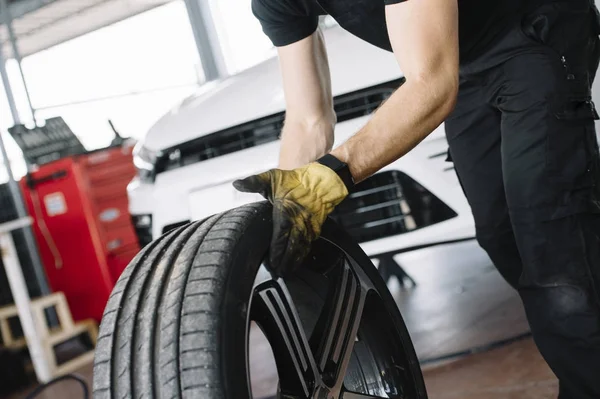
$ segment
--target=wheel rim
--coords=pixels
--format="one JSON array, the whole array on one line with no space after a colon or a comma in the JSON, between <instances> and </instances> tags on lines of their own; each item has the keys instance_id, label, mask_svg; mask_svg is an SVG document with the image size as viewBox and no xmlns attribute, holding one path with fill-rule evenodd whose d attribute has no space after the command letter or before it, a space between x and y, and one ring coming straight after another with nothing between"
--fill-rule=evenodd
<instances>
[{"instance_id":1,"label":"wheel rim","mask_svg":"<svg viewBox=\"0 0 600 399\"><path fill-rule=\"evenodd\" d=\"M426 398L423 389L419 387L421 375L407 331L398 327L402 320L382 297L382 281L375 280L380 276L365 271L364 258L358 260L327 239L321 239L315 243L306 263L293 277L284 279L274 278L262 268L263 273L256 279L250 306L248 326L252 320L259 326L272 348L279 378L279 397L283 399L313 398L318 399L414 398ZM289 288L290 279L293 283L299 281L322 294L320 299L321 307L310 316L311 309L298 308L298 283Z\"/></svg>"}]
</instances>

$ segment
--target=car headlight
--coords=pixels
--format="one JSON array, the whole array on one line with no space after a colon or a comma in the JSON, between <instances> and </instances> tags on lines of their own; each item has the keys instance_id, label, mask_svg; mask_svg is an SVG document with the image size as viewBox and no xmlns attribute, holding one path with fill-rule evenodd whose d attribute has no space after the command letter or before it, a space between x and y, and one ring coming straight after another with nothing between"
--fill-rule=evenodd
<instances>
[{"instance_id":1,"label":"car headlight","mask_svg":"<svg viewBox=\"0 0 600 399\"><path fill-rule=\"evenodd\" d=\"M154 182L156 171L156 164L160 156L160 152L156 151L150 150L138 142L133 150L133 162L139 178L142 182L149 183Z\"/></svg>"}]
</instances>

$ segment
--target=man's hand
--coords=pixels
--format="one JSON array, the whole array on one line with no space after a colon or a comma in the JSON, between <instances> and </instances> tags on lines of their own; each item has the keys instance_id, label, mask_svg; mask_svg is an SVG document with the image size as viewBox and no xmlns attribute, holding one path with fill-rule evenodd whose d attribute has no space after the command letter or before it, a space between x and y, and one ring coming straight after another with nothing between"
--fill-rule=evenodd
<instances>
[{"instance_id":1,"label":"man's hand","mask_svg":"<svg viewBox=\"0 0 600 399\"><path fill-rule=\"evenodd\" d=\"M274 274L281 276L297 267L303 261L310 250L312 242L320 236L321 228L327 217L334 209L348 194L346 186L337 174L329 168L316 162L312 162L305 166L291 170L272 169L263 173L251 176L241 180L236 180L233 184L236 189L243 192L259 193L273 204L273 233L267 265Z\"/></svg>"}]
</instances>

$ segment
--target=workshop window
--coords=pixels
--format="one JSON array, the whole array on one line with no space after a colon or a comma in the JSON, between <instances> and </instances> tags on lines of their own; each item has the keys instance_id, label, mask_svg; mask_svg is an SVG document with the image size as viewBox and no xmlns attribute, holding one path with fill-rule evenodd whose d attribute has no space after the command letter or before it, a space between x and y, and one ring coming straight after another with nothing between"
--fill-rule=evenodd
<instances>
[{"instance_id":1,"label":"workshop window","mask_svg":"<svg viewBox=\"0 0 600 399\"><path fill-rule=\"evenodd\" d=\"M192 93L203 79L198 55L185 5L182 0L177 0L24 58L22 65L34 107L40 119L61 115L89 150L109 143L113 135L107 120L112 119L122 136L140 138L153 123L184 97Z\"/></svg>"},{"instance_id":2,"label":"workshop window","mask_svg":"<svg viewBox=\"0 0 600 399\"><path fill-rule=\"evenodd\" d=\"M99 148L109 145L114 136L108 122L109 118L121 136L141 139L157 120L184 98L192 94L196 86L183 87L123 96L107 99L101 99L63 106L48 108L37 112L38 119L46 119L58 115L62 116L69 126L75 133L86 148L91 149Z\"/></svg>"},{"instance_id":3,"label":"workshop window","mask_svg":"<svg viewBox=\"0 0 600 399\"><path fill-rule=\"evenodd\" d=\"M218 0L211 0L210 5L224 58L229 74L234 74L251 67L275 55L274 48L271 42L263 32L260 24L253 14L251 8L251 0L229 0L225 2Z\"/></svg>"}]
</instances>

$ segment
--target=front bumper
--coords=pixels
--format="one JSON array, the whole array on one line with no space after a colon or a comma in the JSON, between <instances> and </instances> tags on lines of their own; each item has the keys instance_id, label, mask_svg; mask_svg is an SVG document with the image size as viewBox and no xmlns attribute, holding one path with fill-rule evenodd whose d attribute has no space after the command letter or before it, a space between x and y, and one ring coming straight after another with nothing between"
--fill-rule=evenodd
<instances>
[{"instance_id":1,"label":"front bumper","mask_svg":"<svg viewBox=\"0 0 600 399\"><path fill-rule=\"evenodd\" d=\"M387 166L357 189L364 194L349 197L332 215L361 245L367 254L389 253L399 249L474 236L474 227L470 209L459 184L451 163L446 162L447 144L442 126L401 159ZM159 174L153 185L132 182L129 188L130 209L133 216L151 215L151 226L139 233L147 238L147 230L151 230L153 240L169 229L191 221L198 220L247 203L265 200L261 195L238 192L231 183L235 180L275 167L278 160L279 142L274 142ZM364 124L364 120L358 119L337 125L335 146L348 139L350 135ZM343 214L347 214L349 222L342 218ZM368 194L363 192L376 189Z\"/></svg>"}]
</instances>

